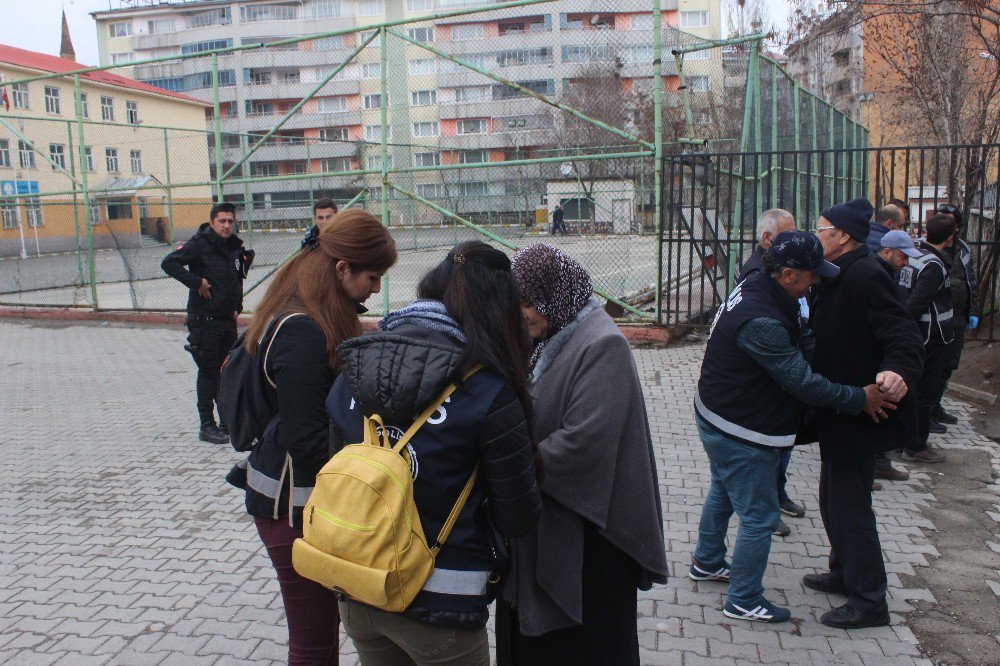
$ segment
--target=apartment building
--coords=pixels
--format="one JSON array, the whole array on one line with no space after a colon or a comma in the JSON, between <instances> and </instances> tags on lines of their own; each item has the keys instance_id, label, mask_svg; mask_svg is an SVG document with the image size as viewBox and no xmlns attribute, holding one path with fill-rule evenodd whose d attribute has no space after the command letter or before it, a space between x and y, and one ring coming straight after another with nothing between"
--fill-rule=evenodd
<instances>
[{"instance_id":1,"label":"apartment building","mask_svg":"<svg viewBox=\"0 0 1000 666\"><path fill-rule=\"evenodd\" d=\"M204 146L206 104L194 98L105 72L80 74L85 159L95 244L99 247L137 241L141 230L155 236L157 219L163 219L167 234L171 219L175 227L193 227L205 217L204 205L211 197ZM23 82L18 81L51 73L69 72L84 67L68 57L57 57L0 44L0 81L4 84L10 107L0 104L0 191L7 198L0 200L0 256L31 254L75 249L79 238L86 236L84 209L79 193L82 187L80 137L73 77L63 77ZM155 185L169 183L168 158L176 182L201 182L200 186L182 188L170 194Z\"/></svg>"},{"instance_id":2,"label":"apartment building","mask_svg":"<svg viewBox=\"0 0 1000 666\"><path fill-rule=\"evenodd\" d=\"M814 92L857 123L862 121L865 75L864 48L864 23L859 20L856 12L849 10L841 10L812 25L802 37L788 46L785 52L787 71L803 87Z\"/></svg>"},{"instance_id":3,"label":"apartment building","mask_svg":"<svg viewBox=\"0 0 1000 666\"><path fill-rule=\"evenodd\" d=\"M394 21L425 19L399 28L411 38L548 97L561 98L583 79L613 81L621 90L608 89L591 101L595 115L608 100L652 89L652 17L650 0L567 0L493 11L486 0L202 0L164 4L132 0L119 8L95 13L102 64L122 64L238 46L264 45L285 39ZM275 181L225 186L225 198L246 204L254 219L286 220L305 215L307 202L323 193L346 201L364 184L378 197L380 176L326 176L331 172L382 168L380 115L385 104L390 126L389 165L431 169L442 165L489 164L542 155L567 141L562 114L528 95L415 45L390 37L386 99L382 99L380 51L377 38L347 66L318 90L238 172ZM225 172L255 142L325 79L372 33L363 31L281 46L222 54L218 58ZM460 210L532 210L544 202L546 170L538 166L506 169L467 168L396 175L394 181L428 199L442 200ZM213 98L210 57L132 66L133 75L146 83L209 101ZM680 31L702 38L719 38L721 27L719 0L664 0L665 50L679 43ZM694 56L685 71L690 89L707 92L713 84L709 64ZM666 90L679 88L675 68L668 56L664 68ZM482 8L485 13L441 18L433 15L464 8Z\"/></svg>"}]
</instances>

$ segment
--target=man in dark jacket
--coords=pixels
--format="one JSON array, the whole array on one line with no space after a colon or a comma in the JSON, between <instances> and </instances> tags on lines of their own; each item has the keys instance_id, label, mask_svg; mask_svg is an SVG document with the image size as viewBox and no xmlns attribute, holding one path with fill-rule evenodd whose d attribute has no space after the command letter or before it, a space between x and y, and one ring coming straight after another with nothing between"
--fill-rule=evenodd
<instances>
[{"instance_id":1,"label":"man in dark jacket","mask_svg":"<svg viewBox=\"0 0 1000 666\"><path fill-rule=\"evenodd\" d=\"M866 242L871 254L878 254L882 248L880 241L883 236L890 231L901 230L905 227L905 215L902 209L895 205L890 203L878 210L874 218L869 224L870 230Z\"/></svg>"},{"instance_id":2,"label":"man in dark jacket","mask_svg":"<svg viewBox=\"0 0 1000 666\"><path fill-rule=\"evenodd\" d=\"M308 230L301 242L301 247L304 248L314 243L318 243L318 235L334 217L338 213L338 208L335 202L329 198L321 198L315 202L313 207L314 223L312 227Z\"/></svg>"},{"instance_id":3,"label":"man in dark jacket","mask_svg":"<svg viewBox=\"0 0 1000 666\"><path fill-rule=\"evenodd\" d=\"M943 462L944 456L928 448L927 441L931 426L931 409L940 402L944 389L945 371L954 337L952 292L949 274L952 262L946 253L954 241L955 225L952 216L937 213L928 221L926 237L921 244L921 257L912 259L909 266L900 271L898 284L910 290L905 306L910 315L918 322L925 347L925 361L917 393L918 438L903 450L903 459L909 462L928 463ZM939 426L939 431L943 431L945 426Z\"/></svg>"},{"instance_id":4,"label":"man in dark jacket","mask_svg":"<svg viewBox=\"0 0 1000 666\"><path fill-rule=\"evenodd\" d=\"M776 480L780 452L793 446L801 420L803 404L820 405L850 414L865 412L874 419L884 418L891 406L871 379L865 387L835 384L811 370L802 353L798 300L823 276L836 276L837 268L824 260L821 246L814 234L792 231L778 234L764 257L763 270L740 283L720 308L711 330L695 399L696 425L711 463L712 480L701 517L698 542L688 576L694 580L729 582L728 598L722 611L728 617L752 621L779 622L789 620L790 612L763 598L762 577L767 564L772 532L780 517ZM725 562L725 540L729 519L734 512L741 518L732 567Z\"/></svg>"},{"instance_id":5,"label":"man in dark jacket","mask_svg":"<svg viewBox=\"0 0 1000 666\"><path fill-rule=\"evenodd\" d=\"M197 404L200 420L199 436L201 440L216 443L227 443L229 439L225 431L216 425L215 405L222 362L237 338L236 319L243 308L243 283L253 259L253 251L243 249L243 243L236 233L235 206L226 202L211 207L210 222L202 224L192 238L162 259L161 267L166 273L189 288L186 323L189 331L188 343L185 347L192 355L198 367L196 386Z\"/></svg>"},{"instance_id":6,"label":"man in dark jacket","mask_svg":"<svg viewBox=\"0 0 1000 666\"><path fill-rule=\"evenodd\" d=\"M564 220L564 212L560 205L557 204L553 212L552 218L553 222L552 231L553 236L561 233L566 236L567 230Z\"/></svg>"},{"instance_id":7,"label":"man in dark jacket","mask_svg":"<svg viewBox=\"0 0 1000 666\"><path fill-rule=\"evenodd\" d=\"M865 246L872 209L868 201L860 199L823 210L817 229L827 259L840 267L840 275L813 288L810 321L817 342L812 369L833 381L861 386L874 380L891 400L902 401L919 380L924 352L915 323L899 303L889 277ZM807 575L802 579L805 587L849 597L846 604L823 615L820 621L829 626L847 628L888 625L889 615L885 598L887 583L871 500L875 454L893 448L906 434L906 425L893 413L884 424L823 407L816 409L815 420L822 462L819 494L822 519L831 544L828 573Z\"/></svg>"}]
</instances>

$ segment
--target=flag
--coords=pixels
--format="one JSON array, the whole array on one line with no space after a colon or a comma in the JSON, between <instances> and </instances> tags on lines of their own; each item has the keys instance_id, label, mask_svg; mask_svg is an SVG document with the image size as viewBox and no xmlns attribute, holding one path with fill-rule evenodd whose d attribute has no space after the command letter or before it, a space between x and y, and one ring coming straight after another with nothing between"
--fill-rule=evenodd
<instances>
[{"instance_id":1,"label":"flag","mask_svg":"<svg viewBox=\"0 0 1000 666\"><path fill-rule=\"evenodd\" d=\"M6 87L4 85L0 85L0 98L5 106L7 112L9 112L10 108L10 102L9 97L7 93Z\"/></svg>"}]
</instances>

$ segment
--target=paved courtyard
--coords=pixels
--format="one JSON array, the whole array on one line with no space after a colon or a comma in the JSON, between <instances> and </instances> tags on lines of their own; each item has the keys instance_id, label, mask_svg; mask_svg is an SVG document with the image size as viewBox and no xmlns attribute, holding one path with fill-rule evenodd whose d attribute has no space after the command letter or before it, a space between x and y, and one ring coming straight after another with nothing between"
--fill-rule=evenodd
<instances>
[{"instance_id":1,"label":"paved courtyard","mask_svg":"<svg viewBox=\"0 0 1000 666\"><path fill-rule=\"evenodd\" d=\"M199 442L195 434L194 365L182 349L183 329L114 325L59 324L0 320L0 520L0 664L274 664L284 662L286 633L277 583L251 523L243 511L241 494L223 481L224 474L239 456L229 448ZM840 602L835 598L802 589L801 575L823 569L828 548L816 506L817 452L812 448L795 451L790 472L791 494L810 508L806 518L790 521L794 534L775 541L764 583L774 601L791 606L794 622L772 627L725 619L720 612L724 589L720 584L691 582L686 576L709 472L691 417L692 392L703 346L636 351L657 450L671 581L641 595L639 624L643 664L729 664L753 662L776 664L926 663L905 618L915 600L935 601L929 590L906 585L938 553L926 535L936 527L922 515L932 498L926 489L927 475L915 467L910 482L890 484L875 496L889 581L892 627L848 632L819 625L818 616ZM945 448L993 447L967 426L965 404L949 403L964 419L938 442ZM344 641L342 664L356 663L351 643Z\"/></svg>"}]
</instances>

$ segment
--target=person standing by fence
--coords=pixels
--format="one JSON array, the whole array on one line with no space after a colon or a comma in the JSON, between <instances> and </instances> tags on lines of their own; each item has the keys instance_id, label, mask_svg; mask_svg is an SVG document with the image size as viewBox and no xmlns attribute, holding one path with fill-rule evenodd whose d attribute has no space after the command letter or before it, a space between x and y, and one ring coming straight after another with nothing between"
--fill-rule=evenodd
<instances>
[{"instance_id":1,"label":"person standing by fence","mask_svg":"<svg viewBox=\"0 0 1000 666\"><path fill-rule=\"evenodd\" d=\"M236 233L235 206L226 202L212 206L209 222L203 223L194 235L162 260L161 267L166 273L189 288L186 324L189 330L188 343L185 348L193 357L198 369L196 385L197 405L200 420L199 439L213 443L227 443L229 439L223 422L221 429L216 423L215 408L222 361L237 339L236 318L243 309L243 283L253 259L253 250L244 250L242 241Z\"/></svg>"},{"instance_id":2,"label":"person standing by fence","mask_svg":"<svg viewBox=\"0 0 1000 666\"><path fill-rule=\"evenodd\" d=\"M564 212L561 206L557 204L553 212L552 218L553 222L552 229L552 235L554 236L560 233L563 235L567 235L567 229L564 220Z\"/></svg>"}]
</instances>

